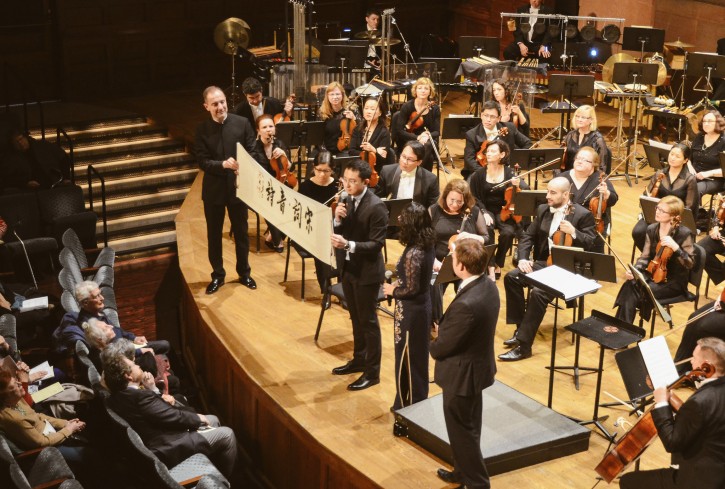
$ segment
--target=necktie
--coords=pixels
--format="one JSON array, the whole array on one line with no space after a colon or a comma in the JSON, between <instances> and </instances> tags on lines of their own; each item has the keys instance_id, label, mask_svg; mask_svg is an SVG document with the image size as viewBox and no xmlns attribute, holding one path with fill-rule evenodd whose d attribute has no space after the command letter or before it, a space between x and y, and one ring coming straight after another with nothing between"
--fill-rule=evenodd
<instances>
[{"instance_id":1,"label":"necktie","mask_svg":"<svg viewBox=\"0 0 725 489\"><path fill-rule=\"evenodd\" d=\"M485 130L487 140L491 140L496 138L498 136L499 132L497 129L490 130L486 129Z\"/></svg>"},{"instance_id":2,"label":"necktie","mask_svg":"<svg viewBox=\"0 0 725 489\"><path fill-rule=\"evenodd\" d=\"M415 176L415 170L414 170L410 172L405 171L401 171L401 179L406 178L414 178Z\"/></svg>"}]
</instances>

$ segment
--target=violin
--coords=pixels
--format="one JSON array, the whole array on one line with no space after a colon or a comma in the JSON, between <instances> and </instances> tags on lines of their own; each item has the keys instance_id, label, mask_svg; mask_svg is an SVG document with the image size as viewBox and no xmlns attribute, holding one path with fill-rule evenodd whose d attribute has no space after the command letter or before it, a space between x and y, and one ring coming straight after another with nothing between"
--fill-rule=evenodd
<instances>
[{"instance_id":1,"label":"violin","mask_svg":"<svg viewBox=\"0 0 725 489\"><path fill-rule=\"evenodd\" d=\"M291 121L291 120L290 116L286 114L287 113L283 111L283 112L277 114L273 116L273 121L275 125L279 122L287 122ZM287 100L292 102L294 105L296 98L296 97L294 93L287 98Z\"/></svg>"},{"instance_id":2,"label":"violin","mask_svg":"<svg viewBox=\"0 0 725 489\"><path fill-rule=\"evenodd\" d=\"M718 222L718 225L721 227L725 226L725 195L724 195L720 197L719 204L716 213L716 218Z\"/></svg>"},{"instance_id":3,"label":"violin","mask_svg":"<svg viewBox=\"0 0 725 489\"><path fill-rule=\"evenodd\" d=\"M297 179L293 172L288 171L289 161L285 154L278 158L269 158L270 165L274 172L276 180L291 188L297 187ZM275 141L274 136L271 136L272 149L279 146L275 146Z\"/></svg>"},{"instance_id":4,"label":"violin","mask_svg":"<svg viewBox=\"0 0 725 489\"><path fill-rule=\"evenodd\" d=\"M415 132L422 127L424 123L423 116L429 112L431 108L436 103L433 101L429 101L426 105L420 112L413 111L409 117L408 121L405 126L406 131L411 133Z\"/></svg>"},{"instance_id":5,"label":"violin","mask_svg":"<svg viewBox=\"0 0 725 489\"><path fill-rule=\"evenodd\" d=\"M337 145L338 151L344 151L349 147L350 141L353 131L358 123L353 119L349 119L344 116L340 122L340 128L341 134L338 139Z\"/></svg>"},{"instance_id":6,"label":"violin","mask_svg":"<svg viewBox=\"0 0 725 489\"><path fill-rule=\"evenodd\" d=\"M592 197L589 203L589 209L594 216L595 220L595 227L598 233L603 234L605 229L605 223L603 218L603 214L607 208L607 201L601 197L601 193L596 196ZM605 181L605 174L600 172L600 184Z\"/></svg>"},{"instance_id":7,"label":"violin","mask_svg":"<svg viewBox=\"0 0 725 489\"><path fill-rule=\"evenodd\" d=\"M662 244L662 240L660 240L657 245L655 255L648 265L647 270L651 275L654 282L659 283L665 282L667 279L667 267L669 259L673 256L674 252L672 249ZM673 237L681 221L681 216L676 216L672 218L672 227L669 236Z\"/></svg>"},{"instance_id":8,"label":"violin","mask_svg":"<svg viewBox=\"0 0 725 489\"><path fill-rule=\"evenodd\" d=\"M508 136L508 127L504 126L499 129L498 135L492 140L484 139L479 150L476 154L476 158L478 162L481 167L487 167L487 160L485 155L487 147L498 139L504 137Z\"/></svg>"},{"instance_id":9,"label":"violin","mask_svg":"<svg viewBox=\"0 0 725 489\"><path fill-rule=\"evenodd\" d=\"M630 464L638 459L657 436L658 432L653 419L651 409L639 418L629 431L617 441L614 447L612 447L596 467L595 470L608 484L627 469ZM686 380L697 381L711 377L716 369L708 363L703 363L698 369L694 369L676 381L668 389L674 389ZM677 412L683 403L676 395L672 394L669 401L673 410Z\"/></svg>"},{"instance_id":10,"label":"violin","mask_svg":"<svg viewBox=\"0 0 725 489\"><path fill-rule=\"evenodd\" d=\"M506 204L502 207L500 215L502 222L504 222L512 218L517 224L521 222L522 216L513 214L515 213L514 204L514 196L521 190L519 186L512 185L506 189L504 193L504 197ZM520 167L517 162L514 166L514 172L517 178L520 172Z\"/></svg>"},{"instance_id":11,"label":"violin","mask_svg":"<svg viewBox=\"0 0 725 489\"><path fill-rule=\"evenodd\" d=\"M564 246L569 247L573 246L573 240L572 235L558 229L552 234L552 241L554 246ZM566 204L567 208L564 215L564 221L570 215L572 215L574 211L574 206L570 204ZM547 266L553 265L553 255L550 251L547 261Z\"/></svg>"},{"instance_id":12,"label":"violin","mask_svg":"<svg viewBox=\"0 0 725 489\"><path fill-rule=\"evenodd\" d=\"M657 176L655 180L651 191L648 192L648 196L651 197L657 197L658 193L661 183L665 176L665 172L660 172Z\"/></svg>"},{"instance_id":13,"label":"violin","mask_svg":"<svg viewBox=\"0 0 725 489\"><path fill-rule=\"evenodd\" d=\"M459 236L460 232L463 232L467 221L469 219L471 212L471 208L466 208L464 212L464 216L463 216L459 230L458 229L459 233L454 234L449 238L448 243L449 252L453 252L455 249L455 243Z\"/></svg>"},{"instance_id":14,"label":"violin","mask_svg":"<svg viewBox=\"0 0 725 489\"><path fill-rule=\"evenodd\" d=\"M379 180L379 176L376 170L376 163L377 153L374 151L367 151L363 150L360 154L360 158L368 163L371 169L371 175L369 181L369 187L376 187ZM363 138L363 143L368 142L371 132L372 121L365 121L366 129ZM376 101L376 105L373 114L373 120L378 111L380 101L380 97Z\"/></svg>"}]
</instances>

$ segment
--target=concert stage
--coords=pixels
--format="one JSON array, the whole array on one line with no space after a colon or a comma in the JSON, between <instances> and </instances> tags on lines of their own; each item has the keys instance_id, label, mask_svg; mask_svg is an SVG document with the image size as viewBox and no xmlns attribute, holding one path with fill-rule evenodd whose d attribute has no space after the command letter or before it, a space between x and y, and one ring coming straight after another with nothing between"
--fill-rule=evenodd
<instances>
[{"instance_id":1,"label":"concert stage","mask_svg":"<svg viewBox=\"0 0 725 489\"><path fill-rule=\"evenodd\" d=\"M497 380L492 386L482 392L483 405L481 449L490 475L495 475L588 450L591 431ZM438 395L395 412L396 422L400 424L409 439L450 464L453 463L443 412L442 395Z\"/></svg>"}]
</instances>

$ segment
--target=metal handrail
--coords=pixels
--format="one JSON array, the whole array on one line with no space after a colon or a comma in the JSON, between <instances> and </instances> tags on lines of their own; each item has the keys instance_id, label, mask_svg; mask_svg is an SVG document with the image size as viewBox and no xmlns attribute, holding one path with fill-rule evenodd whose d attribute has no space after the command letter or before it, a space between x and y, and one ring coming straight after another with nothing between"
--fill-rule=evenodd
<instances>
[{"instance_id":1,"label":"metal handrail","mask_svg":"<svg viewBox=\"0 0 725 489\"><path fill-rule=\"evenodd\" d=\"M101 211L103 226L103 234L104 246L108 247L107 211L106 206L106 200L105 179L90 163L87 168L88 196L89 196L90 210L94 211L92 180L94 175L99 179L101 187L101 197L102 213Z\"/></svg>"},{"instance_id":2,"label":"metal handrail","mask_svg":"<svg viewBox=\"0 0 725 489\"><path fill-rule=\"evenodd\" d=\"M74 146L72 140L63 128L58 127L56 131L56 144L62 149L60 138L62 134L67 141L69 150L70 177L71 183L75 184L74 158Z\"/></svg>"},{"instance_id":3,"label":"metal handrail","mask_svg":"<svg viewBox=\"0 0 725 489\"><path fill-rule=\"evenodd\" d=\"M23 78L18 75L16 71L11 69L9 63L5 62L3 65L3 87L5 91L5 104L6 112L9 111L10 103L10 91L8 78L8 74L12 74L12 75L21 87L22 107L23 105L24 129L26 134L29 134L28 117L28 104L36 103L38 107L41 135L41 139L45 142L45 125L44 110L42 104L36 94L34 100L28 103L27 90L30 90L29 85Z\"/></svg>"}]
</instances>

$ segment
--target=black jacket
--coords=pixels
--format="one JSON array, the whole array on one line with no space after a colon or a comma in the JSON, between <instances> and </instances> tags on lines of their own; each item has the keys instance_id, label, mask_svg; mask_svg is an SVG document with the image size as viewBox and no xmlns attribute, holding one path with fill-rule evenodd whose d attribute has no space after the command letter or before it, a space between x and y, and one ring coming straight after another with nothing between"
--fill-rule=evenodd
<instances>
[{"instance_id":1,"label":"black jacket","mask_svg":"<svg viewBox=\"0 0 725 489\"><path fill-rule=\"evenodd\" d=\"M416 171L413 196L413 201L419 203L427 208L436 203L439 197L440 192L437 178L433 173L419 166ZM401 170L400 165L389 165L382 168L377 186L374 190L377 195L382 198L390 198L395 199L397 194L400 182Z\"/></svg>"}]
</instances>

